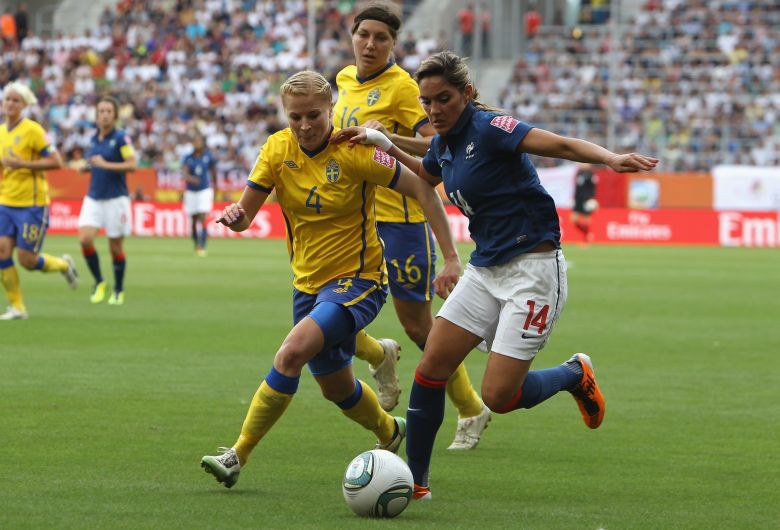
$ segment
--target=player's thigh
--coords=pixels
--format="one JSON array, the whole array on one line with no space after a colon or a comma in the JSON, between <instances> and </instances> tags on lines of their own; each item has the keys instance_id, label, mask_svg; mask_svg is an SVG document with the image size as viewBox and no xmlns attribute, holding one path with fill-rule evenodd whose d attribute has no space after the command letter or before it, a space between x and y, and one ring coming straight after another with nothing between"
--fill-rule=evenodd
<instances>
[{"instance_id":1,"label":"player's thigh","mask_svg":"<svg viewBox=\"0 0 780 530\"><path fill-rule=\"evenodd\" d=\"M276 354L274 360L274 367L282 374L292 377L300 375L302 368L323 349L324 341L324 335L322 330L314 319L307 317L299 321L288 334Z\"/></svg>"},{"instance_id":2,"label":"player's thigh","mask_svg":"<svg viewBox=\"0 0 780 530\"><path fill-rule=\"evenodd\" d=\"M450 295L444 302L437 315L479 337L490 344L498 321L501 309L501 302L493 293L493 287L490 283L489 278L490 273L484 268L468 264L464 273Z\"/></svg>"},{"instance_id":3,"label":"player's thigh","mask_svg":"<svg viewBox=\"0 0 780 530\"><path fill-rule=\"evenodd\" d=\"M106 236L111 239L117 239L129 236L132 230L132 220L131 203L130 198L126 196L107 199L105 206L105 224Z\"/></svg>"},{"instance_id":4,"label":"player's thigh","mask_svg":"<svg viewBox=\"0 0 780 530\"><path fill-rule=\"evenodd\" d=\"M413 302L422 302L431 300L434 292L432 282L435 275L435 264L436 260L435 247L431 230L427 222L419 223L384 223L377 223L377 230L384 243L385 260L387 265L390 290L393 298Z\"/></svg>"},{"instance_id":5,"label":"player's thigh","mask_svg":"<svg viewBox=\"0 0 780 530\"><path fill-rule=\"evenodd\" d=\"M421 361L418 366L420 373L426 377L438 380L444 380L449 378L463 361L472 349L482 341L481 337L446 319L439 317L435 321L427 340Z\"/></svg>"},{"instance_id":6,"label":"player's thigh","mask_svg":"<svg viewBox=\"0 0 780 530\"><path fill-rule=\"evenodd\" d=\"M506 299L500 313L494 339L491 345L491 351L517 359L531 361L546 344L565 305L568 292L566 276L566 264L561 250L547 252L525 254L510 262L504 269L505 278L496 280L504 292L500 295Z\"/></svg>"}]
</instances>

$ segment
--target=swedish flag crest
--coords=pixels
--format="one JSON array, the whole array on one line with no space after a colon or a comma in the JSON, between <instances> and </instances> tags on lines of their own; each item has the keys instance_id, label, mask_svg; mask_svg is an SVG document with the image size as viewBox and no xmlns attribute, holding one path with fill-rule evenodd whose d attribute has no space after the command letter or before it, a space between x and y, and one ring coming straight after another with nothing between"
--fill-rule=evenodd
<instances>
[{"instance_id":1,"label":"swedish flag crest","mask_svg":"<svg viewBox=\"0 0 780 530\"><path fill-rule=\"evenodd\" d=\"M372 106L376 103L377 103L381 95L379 88L373 88L368 94L367 98L367 102L368 106Z\"/></svg>"},{"instance_id":2,"label":"swedish flag crest","mask_svg":"<svg viewBox=\"0 0 780 530\"><path fill-rule=\"evenodd\" d=\"M335 183L338 179L340 175L340 167L338 163L335 159L330 159L326 166L326 177L328 182Z\"/></svg>"}]
</instances>

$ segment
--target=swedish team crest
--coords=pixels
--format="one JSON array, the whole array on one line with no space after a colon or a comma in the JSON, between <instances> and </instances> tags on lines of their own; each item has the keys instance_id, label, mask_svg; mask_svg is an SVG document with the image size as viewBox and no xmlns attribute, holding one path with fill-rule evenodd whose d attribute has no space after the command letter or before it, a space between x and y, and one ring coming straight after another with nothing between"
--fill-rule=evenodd
<instances>
[{"instance_id":1,"label":"swedish team crest","mask_svg":"<svg viewBox=\"0 0 780 530\"><path fill-rule=\"evenodd\" d=\"M326 177L328 182L335 183L338 179L340 175L340 167L338 163L335 159L330 159L326 166Z\"/></svg>"},{"instance_id":2,"label":"swedish team crest","mask_svg":"<svg viewBox=\"0 0 780 530\"><path fill-rule=\"evenodd\" d=\"M376 103L377 103L381 95L379 88L373 88L368 94L367 98L367 102L368 106L372 106Z\"/></svg>"}]
</instances>

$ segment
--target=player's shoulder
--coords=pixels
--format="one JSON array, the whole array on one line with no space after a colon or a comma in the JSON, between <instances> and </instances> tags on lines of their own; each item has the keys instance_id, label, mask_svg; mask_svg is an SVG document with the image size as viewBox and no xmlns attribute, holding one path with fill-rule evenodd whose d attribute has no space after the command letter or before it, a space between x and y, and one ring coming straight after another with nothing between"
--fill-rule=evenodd
<instances>
[{"instance_id":1,"label":"player's shoulder","mask_svg":"<svg viewBox=\"0 0 780 530\"><path fill-rule=\"evenodd\" d=\"M353 64L345 67L340 71L338 73L336 77L337 85L342 85L340 84L352 81L356 81L357 75L357 67Z\"/></svg>"},{"instance_id":2,"label":"player's shoulder","mask_svg":"<svg viewBox=\"0 0 780 530\"><path fill-rule=\"evenodd\" d=\"M35 121L28 118L24 118L19 126L20 132L27 133L33 133L38 134L45 135L45 130L42 125Z\"/></svg>"}]
</instances>

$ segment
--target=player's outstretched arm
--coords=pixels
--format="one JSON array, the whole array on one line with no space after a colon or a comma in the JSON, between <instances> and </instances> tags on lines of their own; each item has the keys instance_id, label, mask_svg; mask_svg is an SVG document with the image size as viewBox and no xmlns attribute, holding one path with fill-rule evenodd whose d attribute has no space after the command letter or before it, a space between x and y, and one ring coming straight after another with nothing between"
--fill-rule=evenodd
<instances>
[{"instance_id":1,"label":"player's outstretched arm","mask_svg":"<svg viewBox=\"0 0 780 530\"><path fill-rule=\"evenodd\" d=\"M230 228L232 231L239 232L246 230L251 224L257 213L266 200L269 194L251 187L247 186L237 204L233 203L224 208L221 214L216 221Z\"/></svg>"},{"instance_id":2,"label":"player's outstretched arm","mask_svg":"<svg viewBox=\"0 0 780 530\"><path fill-rule=\"evenodd\" d=\"M434 280L434 286L437 294L442 298L446 298L455 286L461 274L461 265L444 207L439 196L430 184L401 165L401 173L394 189L404 195L410 196L418 200L439 244L445 261L444 265Z\"/></svg>"},{"instance_id":3,"label":"player's outstretched arm","mask_svg":"<svg viewBox=\"0 0 780 530\"><path fill-rule=\"evenodd\" d=\"M542 129L535 128L530 130L518 147L517 151L553 158L560 158L580 162L603 164L618 172L632 172L652 170L658 164L658 159L637 153L617 154L596 144L580 139L561 136Z\"/></svg>"}]
</instances>

